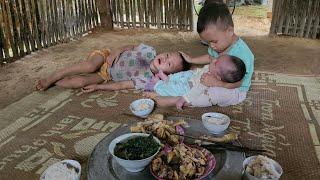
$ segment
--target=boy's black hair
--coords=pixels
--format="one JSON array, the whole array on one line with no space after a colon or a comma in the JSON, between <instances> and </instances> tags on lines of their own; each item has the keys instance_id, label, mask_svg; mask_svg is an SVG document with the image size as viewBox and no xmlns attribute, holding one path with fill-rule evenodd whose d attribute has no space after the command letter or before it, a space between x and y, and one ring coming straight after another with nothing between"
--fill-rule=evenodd
<instances>
[{"instance_id":1,"label":"boy's black hair","mask_svg":"<svg viewBox=\"0 0 320 180\"><path fill-rule=\"evenodd\" d=\"M224 30L226 30L229 26L234 27L232 17L228 8L225 3L216 3L212 2L207 4L201 9L198 17L197 26L197 31L198 33L202 33L206 28L209 24L211 24L216 25L219 29Z\"/></svg>"},{"instance_id":2,"label":"boy's black hair","mask_svg":"<svg viewBox=\"0 0 320 180\"><path fill-rule=\"evenodd\" d=\"M182 67L183 67L182 71L186 71L190 70L191 66L191 64L187 62L183 55L179 52L178 52L182 60Z\"/></svg>"},{"instance_id":3,"label":"boy's black hair","mask_svg":"<svg viewBox=\"0 0 320 180\"><path fill-rule=\"evenodd\" d=\"M246 72L246 67L244 63L240 58L233 56L229 56L230 58L230 60L234 66L233 70L225 71L221 78L222 81L230 83L234 83L240 81L244 76Z\"/></svg>"}]
</instances>

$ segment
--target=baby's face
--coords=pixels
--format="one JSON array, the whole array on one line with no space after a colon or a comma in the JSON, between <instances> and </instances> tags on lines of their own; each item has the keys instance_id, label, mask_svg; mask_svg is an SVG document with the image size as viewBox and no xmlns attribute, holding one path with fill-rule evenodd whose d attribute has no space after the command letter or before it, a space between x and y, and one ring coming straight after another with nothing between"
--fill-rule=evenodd
<instances>
[{"instance_id":1,"label":"baby's face","mask_svg":"<svg viewBox=\"0 0 320 180\"><path fill-rule=\"evenodd\" d=\"M209 66L209 73L213 75L216 79L221 80L222 74L229 71L229 70L234 68L231 62L229 57L225 55L221 55L223 56L219 56L216 61L213 61Z\"/></svg>"},{"instance_id":2,"label":"baby's face","mask_svg":"<svg viewBox=\"0 0 320 180\"><path fill-rule=\"evenodd\" d=\"M151 63L150 68L152 69L153 73L156 73L160 71L161 70L166 74L176 73L177 72L181 71L183 67L182 62L183 61L178 52L172 52L168 53L164 53L157 55Z\"/></svg>"},{"instance_id":3,"label":"baby's face","mask_svg":"<svg viewBox=\"0 0 320 180\"><path fill-rule=\"evenodd\" d=\"M220 53L227 49L232 43L233 30L232 27L228 28L228 29L223 31L219 29L216 25L212 24L209 24L203 32L199 34L200 38L206 42L207 42L210 47L217 52Z\"/></svg>"}]
</instances>

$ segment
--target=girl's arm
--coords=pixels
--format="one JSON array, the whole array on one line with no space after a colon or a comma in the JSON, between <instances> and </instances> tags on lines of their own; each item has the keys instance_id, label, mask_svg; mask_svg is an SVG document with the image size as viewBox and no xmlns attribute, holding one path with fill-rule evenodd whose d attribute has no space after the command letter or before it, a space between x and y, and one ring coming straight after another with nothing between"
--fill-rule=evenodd
<instances>
[{"instance_id":1,"label":"girl's arm","mask_svg":"<svg viewBox=\"0 0 320 180\"><path fill-rule=\"evenodd\" d=\"M114 82L103 84L99 84L89 85L82 88L82 91L86 93L92 92L98 90L107 90L111 91L115 90L130 89L134 88L134 84L133 81L121 81L119 82Z\"/></svg>"}]
</instances>

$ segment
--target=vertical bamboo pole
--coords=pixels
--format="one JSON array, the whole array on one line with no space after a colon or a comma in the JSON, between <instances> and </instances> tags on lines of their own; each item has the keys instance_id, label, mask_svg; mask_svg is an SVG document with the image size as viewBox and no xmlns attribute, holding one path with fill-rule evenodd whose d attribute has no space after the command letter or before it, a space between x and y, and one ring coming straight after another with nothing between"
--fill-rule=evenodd
<instances>
[{"instance_id":1,"label":"vertical bamboo pole","mask_svg":"<svg viewBox=\"0 0 320 180\"><path fill-rule=\"evenodd\" d=\"M159 1L160 5L159 9L160 13L160 28L164 29L165 26L164 21L164 11L163 6L164 6L163 2L164 4L163 0L161 0Z\"/></svg>"},{"instance_id":2,"label":"vertical bamboo pole","mask_svg":"<svg viewBox=\"0 0 320 180\"><path fill-rule=\"evenodd\" d=\"M131 0L132 13L132 17L133 27L136 28L136 15L137 6L136 2L137 4L136 0Z\"/></svg>"},{"instance_id":3,"label":"vertical bamboo pole","mask_svg":"<svg viewBox=\"0 0 320 180\"><path fill-rule=\"evenodd\" d=\"M118 11L120 18L119 17L120 23L121 28L125 27L124 26L124 22L123 11L123 0L119 0L118 7Z\"/></svg>"},{"instance_id":4,"label":"vertical bamboo pole","mask_svg":"<svg viewBox=\"0 0 320 180\"><path fill-rule=\"evenodd\" d=\"M188 1L187 11L188 21L187 21L189 26L189 30L192 31L194 31L193 26L193 7L192 0L188 0L187 3ZM186 27L187 29L187 26Z\"/></svg>"},{"instance_id":5,"label":"vertical bamboo pole","mask_svg":"<svg viewBox=\"0 0 320 180\"><path fill-rule=\"evenodd\" d=\"M38 24L37 17L36 19L37 13L36 8L34 0L30 0L31 2L30 11L31 9L31 16L32 14L31 19L32 17L31 22L33 30L33 38L35 41L37 48L38 49L42 49L42 48L39 37Z\"/></svg>"},{"instance_id":6,"label":"vertical bamboo pole","mask_svg":"<svg viewBox=\"0 0 320 180\"><path fill-rule=\"evenodd\" d=\"M118 19L117 12L118 12L117 7L117 0L111 0L112 6L112 11L113 19L112 17L113 21L113 24L116 25L118 24L118 20L117 17Z\"/></svg>"},{"instance_id":7,"label":"vertical bamboo pole","mask_svg":"<svg viewBox=\"0 0 320 180\"><path fill-rule=\"evenodd\" d=\"M5 9L5 5L4 1L1 1L0 4L0 21L1 25L0 23L1 29L4 31L1 31L2 41L2 46L4 53L4 58L6 59L10 57L9 54L9 45L7 35L7 30L9 29L6 29L5 20L5 16L6 12Z\"/></svg>"},{"instance_id":8,"label":"vertical bamboo pole","mask_svg":"<svg viewBox=\"0 0 320 180\"><path fill-rule=\"evenodd\" d=\"M25 9L24 0L17 0L17 7L20 14L19 20L20 18L21 34L21 38L24 48L26 52L24 53L29 54L31 53L31 49L28 37L28 26L26 20L26 14Z\"/></svg>"},{"instance_id":9,"label":"vertical bamboo pole","mask_svg":"<svg viewBox=\"0 0 320 180\"><path fill-rule=\"evenodd\" d=\"M11 13L9 1L5 1L5 5L6 12L5 17L6 15L6 28L8 29L7 32L7 38L9 39L10 45L9 47L11 48L13 56L13 58L16 58L18 55L17 45L16 45L14 36L13 31L14 28L12 20L12 15ZM8 62L12 61L12 58L11 58L7 60L10 61Z\"/></svg>"},{"instance_id":10,"label":"vertical bamboo pole","mask_svg":"<svg viewBox=\"0 0 320 180\"><path fill-rule=\"evenodd\" d=\"M139 20L140 28L144 27L144 23L143 8L143 2L142 4L141 0L137 0L138 11L139 15Z\"/></svg>"},{"instance_id":11,"label":"vertical bamboo pole","mask_svg":"<svg viewBox=\"0 0 320 180\"><path fill-rule=\"evenodd\" d=\"M164 12L165 16L165 21L164 19L165 23L165 29L169 29L168 22L168 16L169 18L168 11L168 0L164 0L164 4L165 14Z\"/></svg>"},{"instance_id":12,"label":"vertical bamboo pole","mask_svg":"<svg viewBox=\"0 0 320 180\"><path fill-rule=\"evenodd\" d=\"M304 5L302 9L303 13L302 11L301 21L300 30L298 34L298 37L301 37L299 38L303 37L305 29L306 22L307 18L307 10L310 14L309 5L309 1L305 1L307 2L304 2Z\"/></svg>"},{"instance_id":13,"label":"vertical bamboo pole","mask_svg":"<svg viewBox=\"0 0 320 180\"><path fill-rule=\"evenodd\" d=\"M129 28L130 28L130 24L129 9L129 0L125 0L124 2L125 12L126 21L124 22L126 22L126 26Z\"/></svg>"},{"instance_id":14,"label":"vertical bamboo pole","mask_svg":"<svg viewBox=\"0 0 320 180\"><path fill-rule=\"evenodd\" d=\"M318 16L317 14L316 18L314 22L312 36L313 39L316 39L317 35L319 32L318 28L319 29L320 28L319 24L320 18L320 12L318 9Z\"/></svg>"},{"instance_id":15,"label":"vertical bamboo pole","mask_svg":"<svg viewBox=\"0 0 320 180\"><path fill-rule=\"evenodd\" d=\"M40 0L39 3L39 5L41 13L42 27L41 26L43 37L43 47L48 47L49 45L49 41L48 24L48 17L47 4L47 0Z\"/></svg>"},{"instance_id":16,"label":"vertical bamboo pole","mask_svg":"<svg viewBox=\"0 0 320 180\"><path fill-rule=\"evenodd\" d=\"M11 8L12 7L11 11L13 15L13 21L14 21L13 23L15 27L14 30L14 34L16 42L17 43L15 43L18 49L19 49L18 54L19 58L20 57L24 54L24 50L23 45L21 39L21 30L20 26L18 10L17 9L17 5L15 1L12 1ZM2 50L1 53L2 55Z\"/></svg>"},{"instance_id":17,"label":"vertical bamboo pole","mask_svg":"<svg viewBox=\"0 0 320 180\"><path fill-rule=\"evenodd\" d=\"M158 0L155 2L155 10L156 16L157 28L160 29L161 29L161 11L160 13L161 10L160 5L160 1Z\"/></svg>"},{"instance_id":18,"label":"vertical bamboo pole","mask_svg":"<svg viewBox=\"0 0 320 180\"><path fill-rule=\"evenodd\" d=\"M149 12L148 8L151 8L149 6L149 2L147 0L143 0L143 5L145 12L145 17L146 27L149 28Z\"/></svg>"}]
</instances>

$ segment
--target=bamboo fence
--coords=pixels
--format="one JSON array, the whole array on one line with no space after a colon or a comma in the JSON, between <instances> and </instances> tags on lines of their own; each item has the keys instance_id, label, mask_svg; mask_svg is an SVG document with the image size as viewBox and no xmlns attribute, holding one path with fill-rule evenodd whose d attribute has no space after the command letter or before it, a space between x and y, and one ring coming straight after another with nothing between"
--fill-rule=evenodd
<instances>
[{"instance_id":1,"label":"bamboo fence","mask_svg":"<svg viewBox=\"0 0 320 180\"><path fill-rule=\"evenodd\" d=\"M74 36L78 36L89 31L99 25L98 22L98 11L96 5L96 0L0 0L0 64L11 62L34 51L67 41Z\"/></svg>"},{"instance_id":2,"label":"bamboo fence","mask_svg":"<svg viewBox=\"0 0 320 180\"><path fill-rule=\"evenodd\" d=\"M114 26L122 28L145 28L168 29L187 30L192 30L192 0L110 0L111 6L112 18Z\"/></svg>"},{"instance_id":3,"label":"bamboo fence","mask_svg":"<svg viewBox=\"0 0 320 180\"><path fill-rule=\"evenodd\" d=\"M270 30L270 34L280 34L292 36L302 37L316 39L320 39L320 0L273 0L273 13L271 26Z\"/></svg>"}]
</instances>

